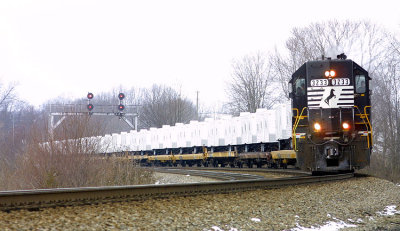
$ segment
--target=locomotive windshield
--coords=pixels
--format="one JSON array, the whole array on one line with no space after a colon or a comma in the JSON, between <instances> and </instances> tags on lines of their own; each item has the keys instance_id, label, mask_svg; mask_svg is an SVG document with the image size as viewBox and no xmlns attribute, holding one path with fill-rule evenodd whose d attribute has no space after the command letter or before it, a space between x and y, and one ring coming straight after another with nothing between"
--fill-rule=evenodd
<instances>
[{"instance_id":1,"label":"locomotive windshield","mask_svg":"<svg viewBox=\"0 0 400 231\"><path fill-rule=\"evenodd\" d=\"M365 76L363 75L357 75L355 76L356 88L356 93L362 94L363 92L364 94L366 90L366 86L365 81L366 83Z\"/></svg>"}]
</instances>

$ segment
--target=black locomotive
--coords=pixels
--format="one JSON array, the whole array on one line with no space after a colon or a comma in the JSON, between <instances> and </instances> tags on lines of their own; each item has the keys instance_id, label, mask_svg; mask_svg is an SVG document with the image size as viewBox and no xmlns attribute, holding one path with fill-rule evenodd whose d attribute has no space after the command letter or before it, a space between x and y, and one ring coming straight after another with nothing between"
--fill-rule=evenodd
<instances>
[{"instance_id":1,"label":"black locomotive","mask_svg":"<svg viewBox=\"0 0 400 231\"><path fill-rule=\"evenodd\" d=\"M335 59L325 59L306 62L292 75L290 82L293 116L292 122L293 130L293 146L297 156L297 164L301 169L315 172L346 171L362 168L369 165L372 146L371 108L370 93L370 78L367 71L351 60L347 59L345 55L341 54Z\"/></svg>"}]
</instances>

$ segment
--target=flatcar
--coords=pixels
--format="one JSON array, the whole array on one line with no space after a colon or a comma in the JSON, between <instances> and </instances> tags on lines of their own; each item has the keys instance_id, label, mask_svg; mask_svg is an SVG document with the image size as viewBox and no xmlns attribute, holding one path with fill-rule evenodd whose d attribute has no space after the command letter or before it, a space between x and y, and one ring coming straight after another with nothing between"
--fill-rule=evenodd
<instances>
[{"instance_id":1,"label":"flatcar","mask_svg":"<svg viewBox=\"0 0 400 231\"><path fill-rule=\"evenodd\" d=\"M292 129L293 145L297 158L297 164L301 169L316 172L352 171L369 165L372 145L371 107L370 78L367 71L355 62L349 59L342 53L335 59L330 58L306 62L293 74L289 83L291 91L289 95L292 101L293 116L292 121Z\"/></svg>"},{"instance_id":2,"label":"flatcar","mask_svg":"<svg viewBox=\"0 0 400 231\"><path fill-rule=\"evenodd\" d=\"M276 142L266 143L258 143L239 145L231 145L211 147L201 147L179 148L165 149L151 150L144 152L127 152L113 153L116 155L132 159L144 166L175 166L190 167L194 166L215 167L236 167L241 168L245 166L251 168L255 166L258 168L264 167L277 168L285 168L289 165L294 165L296 161L296 156L293 150L287 150L290 139L283 139Z\"/></svg>"}]
</instances>

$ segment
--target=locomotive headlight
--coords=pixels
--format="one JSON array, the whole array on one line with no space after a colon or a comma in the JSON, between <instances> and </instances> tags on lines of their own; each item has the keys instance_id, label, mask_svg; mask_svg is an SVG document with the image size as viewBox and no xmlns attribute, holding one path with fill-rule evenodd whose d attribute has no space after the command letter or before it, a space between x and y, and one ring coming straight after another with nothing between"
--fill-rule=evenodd
<instances>
[{"instance_id":1,"label":"locomotive headlight","mask_svg":"<svg viewBox=\"0 0 400 231\"><path fill-rule=\"evenodd\" d=\"M343 122L342 126L344 130L348 130L350 127L350 126L347 122Z\"/></svg>"},{"instance_id":2,"label":"locomotive headlight","mask_svg":"<svg viewBox=\"0 0 400 231\"><path fill-rule=\"evenodd\" d=\"M336 76L336 72L333 70L327 70L329 71L325 71L325 77L327 77L331 78Z\"/></svg>"},{"instance_id":3,"label":"locomotive headlight","mask_svg":"<svg viewBox=\"0 0 400 231\"><path fill-rule=\"evenodd\" d=\"M314 124L314 130L318 132L321 131L321 125L317 122L315 123Z\"/></svg>"}]
</instances>

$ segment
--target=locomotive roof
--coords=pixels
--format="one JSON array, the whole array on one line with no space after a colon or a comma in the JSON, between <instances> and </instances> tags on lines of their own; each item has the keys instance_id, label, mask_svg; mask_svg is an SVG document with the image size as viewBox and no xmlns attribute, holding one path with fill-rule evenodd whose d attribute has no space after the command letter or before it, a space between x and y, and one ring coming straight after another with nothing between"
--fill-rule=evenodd
<instances>
[{"instance_id":1,"label":"locomotive roof","mask_svg":"<svg viewBox=\"0 0 400 231\"><path fill-rule=\"evenodd\" d=\"M308 61L301 66L293 73L289 83L292 83L295 78L299 77L299 72L300 72L304 73L304 69L306 69L308 65L318 64L325 63L338 63L342 62L344 63L348 62L352 62L354 68L356 68L367 73L368 73L367 71L355 62L350 59L326 59L324 60L320 60ZM371 79L369 76L367 77L370 79Z\"/></svg>"}]
</instances>

